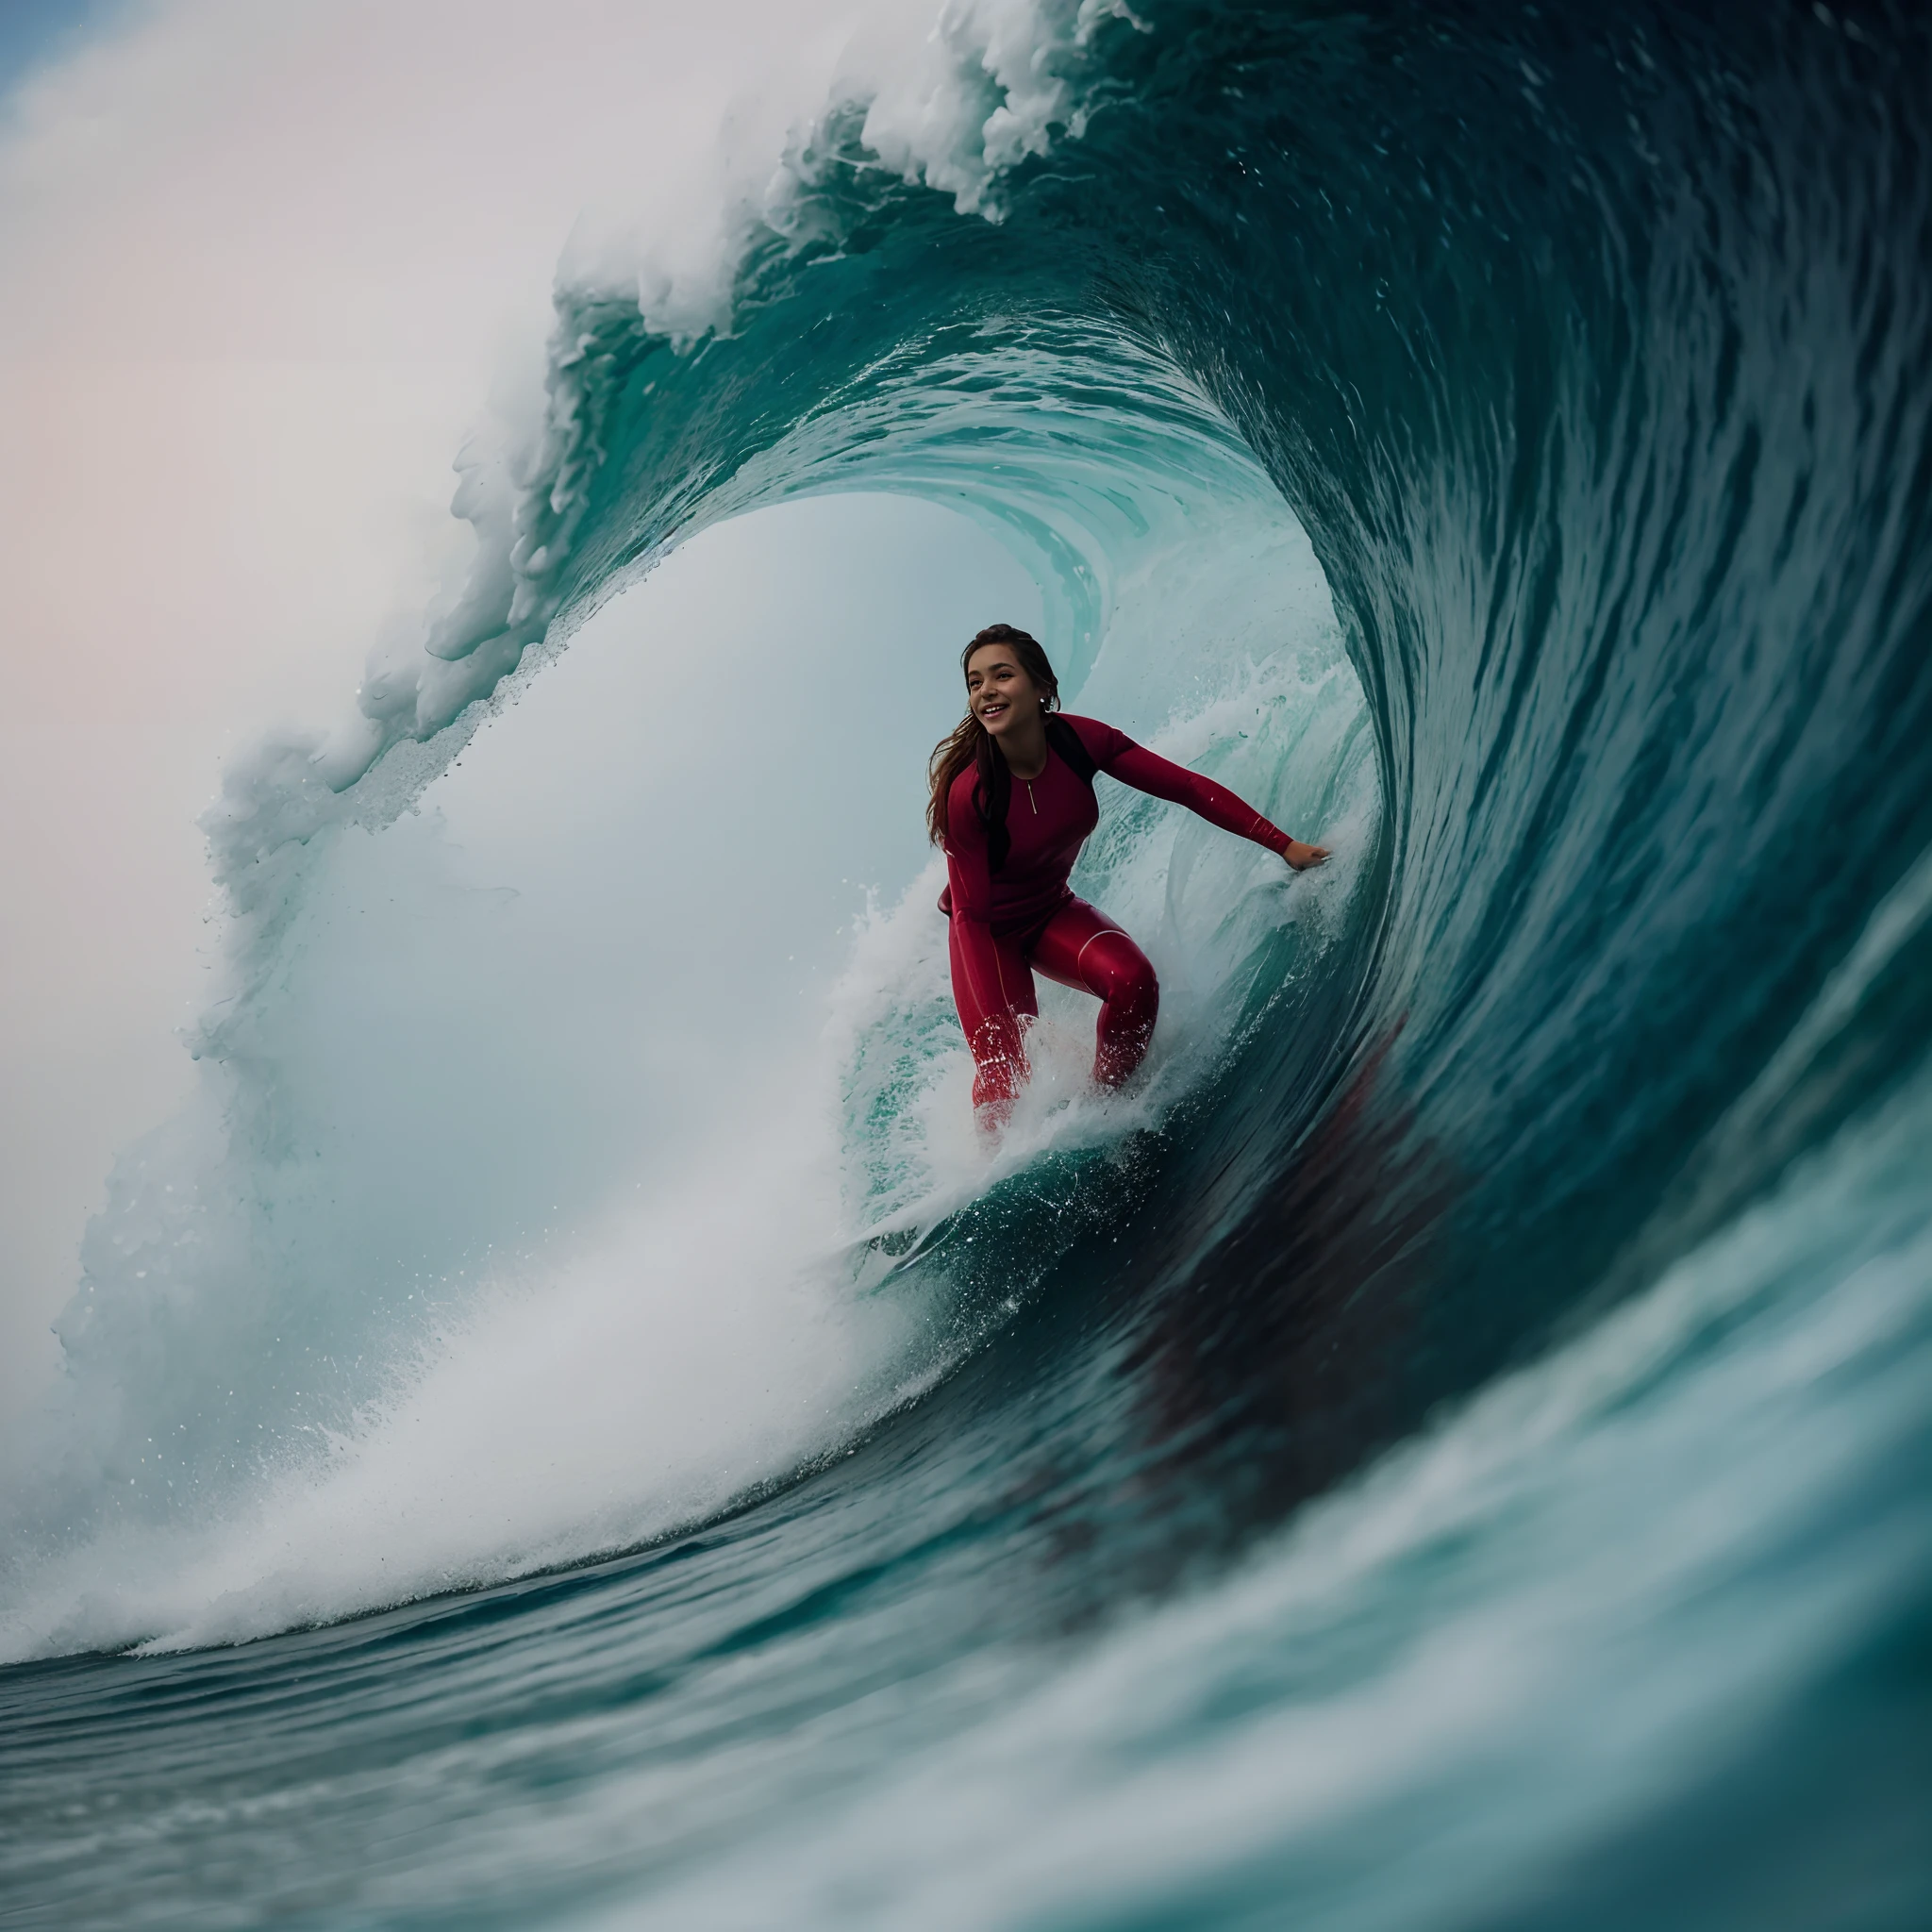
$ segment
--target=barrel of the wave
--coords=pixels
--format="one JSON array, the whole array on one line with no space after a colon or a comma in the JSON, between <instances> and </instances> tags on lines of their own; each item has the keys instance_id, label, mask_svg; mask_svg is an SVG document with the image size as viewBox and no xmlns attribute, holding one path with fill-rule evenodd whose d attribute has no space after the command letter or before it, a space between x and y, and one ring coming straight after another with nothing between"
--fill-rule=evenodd
<instances>
[{"instance_id":1,"label":"barrel of the wave","mask_svg":"<svg viewBox=\"0 0 1932 1932\"><path fill-rule=\"evenodd\" d=\"M1079 852L1099 821L1093 778L1101 773L1158 798L1185 805L1211 824L1275 853L1296 871L1319 865L1327 849L1293 839L1227 789L1156 755L1107 724L1059 712L1058 680L1043 648L1029 633L996 624L975 634L961 655L969 706L964 719L935 749L929 765L928 833L946 854L949 882L939 908L949 919L949 958L956 1005L976 1066L973 1092L976 1120L989 1135L1006 1125L1028 1072L1025 1033L1038 1015L1035 973L1100 999L1093 1079L1102 1088L1119 1088L1138 1071L1153 1037L1160 999L1155 970L1135 941L1102 911L1074 895L1067 883Z\"/></svg>"}]
</instances>

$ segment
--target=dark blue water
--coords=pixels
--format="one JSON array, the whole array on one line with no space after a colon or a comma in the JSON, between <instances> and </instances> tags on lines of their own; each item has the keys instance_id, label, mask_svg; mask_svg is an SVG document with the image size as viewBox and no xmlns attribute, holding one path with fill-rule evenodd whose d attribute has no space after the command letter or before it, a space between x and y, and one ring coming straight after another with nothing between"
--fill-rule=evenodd
<instances>
[{"instance_id":1,"label":"dark blue water","mask_svg":"<svg viewBox=\"0 0 1932 1932\"><path fill-rule=\"evenodd\" d=\"M912 174L858 107L826 117L740 258L730 330L672 340L625 293L564 292L544 442L476 518L491 549L425 658L365 688L363 741L325 773L268 755L235 780L213 840L237 912L237 995L205 1028L225 1137L185 1208L125 1168L64 1330L78 1422L9 1563L0 1794L7 1923L40 1925L834 1925L1911 1928L1932 1917L1932 33L1908 8L1148 5L1133 18L1038 8L1035 69L1057 79L1035 152ZM914 897L862 941L836 1040L842 1224L813 1326L813 1415L733 1463L565 1503L541 1485L479 1505L431 1456L467 1370L425 1370L420 1441L393 1367L426 1333L371 1262L329 1297L305 1286L360 1238L336 1202L291 1181L299 1111L275 1081L296 945L341 853L401 812L589 611L675 538L788 495L839 490L925 494L996 528L1037 574L1070 689L1348 847L1323 896L1283 899L1173 822L1115 799L1087 866L1129 924L1198 936L1169 1057L1138 1109L1040 1113L1003 1165L975 1170L944 1141L959 1056ZM330 1429L352 1475L259 1448ZM962 15L956 87L1001 105ZM564 1424L508 1409L533 1468Z\"/></svg>"}]
</instances>

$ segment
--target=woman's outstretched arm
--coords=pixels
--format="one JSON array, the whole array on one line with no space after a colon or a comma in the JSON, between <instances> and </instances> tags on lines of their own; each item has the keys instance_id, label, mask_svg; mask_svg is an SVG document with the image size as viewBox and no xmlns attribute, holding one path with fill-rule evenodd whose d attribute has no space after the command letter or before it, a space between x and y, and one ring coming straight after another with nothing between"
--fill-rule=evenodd
<instances>
[{"instance_id":1,"label":"woman's outstretched arm","mask_svg":"<svg viewBox=\"0 0 1932 1932\"><path fill-rule=\"evenodd\" d=\"M1220 828L1274 851L1297 871L1322 863L1328 856L1326 848L1298 841L1277 827L1229 789L1146 749L1113 727L1085 719L1070 719L1099 768L1120 781L1155 797L1183 805Z\"/></svg>"}]
</instances>

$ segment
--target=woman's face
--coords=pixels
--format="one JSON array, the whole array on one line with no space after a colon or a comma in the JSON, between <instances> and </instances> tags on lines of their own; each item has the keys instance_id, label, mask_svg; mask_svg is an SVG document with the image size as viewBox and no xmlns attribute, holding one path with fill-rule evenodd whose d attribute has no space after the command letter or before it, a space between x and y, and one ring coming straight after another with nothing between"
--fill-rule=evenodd
<instances>
[{"instance_id":1,"label":"woman's face","mask_svg":"<svg viewBox=\"0 0 1932 1932\"><path fill-rule=\"evenodd\" d=\"M999 740L1017 724L1023 727L1044 708L1040 689L1019 663L1008 645L994 642L976 649L968 661L966 678L970 708L991 737Z\"/></svg>"}]
</instances>

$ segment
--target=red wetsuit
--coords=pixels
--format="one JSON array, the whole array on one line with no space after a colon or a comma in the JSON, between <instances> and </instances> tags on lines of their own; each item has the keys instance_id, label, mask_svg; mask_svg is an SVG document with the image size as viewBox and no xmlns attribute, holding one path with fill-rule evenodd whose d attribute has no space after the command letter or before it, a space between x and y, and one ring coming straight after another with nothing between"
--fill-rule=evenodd
<instances>
[{"instance_id":1,"label":"red wetsuit","mask_svg":"<svg viewBox=\"0 0 1932 1932\"><path fill-rule=\"evenodd\" d=\"M947 799L948 891L941 908L950 915L950 972L958 1013L975 1060L974 1105L995 1120L1005 1117L1026 1073L1024 1022L1038 1015L1033 971L1101 998L1094 1073L1097 1082L1118 1086L1140 1065L1154 1028L1159 994L1152 965L1124 932L1068 889L1070 872L1099 816L1093 790L1050 746L1044 771L1031 782L1013 776L1006 824L1011 846L1000 871L990 870L987 829L974 800L978 775L971 766L955 780ZM1154 754L1106 724L1068 714L1065 718L1100 771L1153 796L1185 805L1215 825L1280 854L1290 839L1227 789Z\"/></svg>"}]
</instances>

